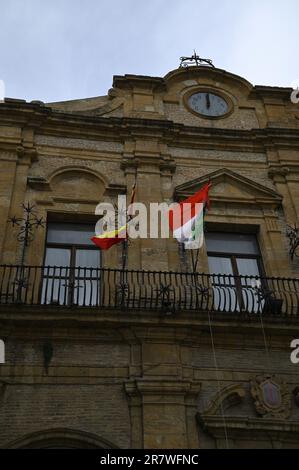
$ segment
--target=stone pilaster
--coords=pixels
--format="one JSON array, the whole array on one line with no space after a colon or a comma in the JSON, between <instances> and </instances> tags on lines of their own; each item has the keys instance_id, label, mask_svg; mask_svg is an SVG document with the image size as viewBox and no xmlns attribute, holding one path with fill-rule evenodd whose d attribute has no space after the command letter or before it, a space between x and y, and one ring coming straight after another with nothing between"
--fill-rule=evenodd
<instances>
[{"instance_id":1,"label":"stone pilaster","mask_svg":"<svg viewBox=\"0 0 299 470\"><path fill-rule=\"evenodd\" d=\"M175 169L174 163L170 157L162 154L158 140L137 140L134 142L130 141L126 145L127 152L124 153L121 167L125 171L127 182L127 190L129 195L133 183L137 177L137 189L136 202L143 203L147 208L147 239L139 239L130 241L128 267L149 270L165 271L169 269L168 251L168 245L169 241L160 237L154 240L150 239L150 203L156 203L169 202L169 198L171 191L171 186L169 180L170 176ZM166 193L164 196L163 183L166 179Z\"/></svg>"},{"instance_id":2,"label":"stone pilaster","mask_svg":"<svg viewBox=\"0 0 299 470\"><path fill-rule=\"evenodd\" d=\"M201 388L200 383L187 380L171 380L167 379L149 380L139 379L125 383L125 388L129 401L132 431L132 447L142 447L146 449L154 448L157 449L174 448L178 449L191 448L198 448L198 443L196 437L188 434L189 430L191 434L195 431L196 400ZM194 417L190 420L190 406L194 408ZM143 436L142 442L138 437L142 432ZM194 421L194 428L191 424L190 421Z\"/></svg>"}]
</instances>

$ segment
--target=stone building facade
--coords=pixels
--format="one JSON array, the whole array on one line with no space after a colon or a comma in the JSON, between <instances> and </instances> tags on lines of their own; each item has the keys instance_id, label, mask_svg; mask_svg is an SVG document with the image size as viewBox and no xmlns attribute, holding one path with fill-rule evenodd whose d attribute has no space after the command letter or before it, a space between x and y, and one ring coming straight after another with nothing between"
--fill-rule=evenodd
<instances>
[{"instance_id":1,"label":"stone building facade","mask_svg":"<svg viewBox=\"0 0 299 470\"><path fill-rule=\"evenodd\" d=\"M0 447L67 448L299 448L299 366L291 362L291 342L299 336L298 280L299 258L290 257L287 227L299 221L299 106L290 100L291 89L252 85L243 78L216 68L200 66L175 69L163 78L131 75L115 76L107 96L55 103L30 102L8 98L0 106L0 264L0 337L5 343L5 363L0 366ZM123 302L115 302L118 276L122 261L122 246L114 247L103 253L85 250L78 240L96 222L95 207L100 201L116 202L118 194L130 194L137 176L137 201L146 203L179 200L194 193L210 180L212 206L206 217L207 243L199 254L197 269L201 290L192 287L191 278L178 273L191 272L189 253L182 251L174 239L134 240L128 246L128 270L134 278L134 302L127 301L132 287L129 281ZM102 271L105 302L78 300L90 292L97 279L91 275L70 295L71 284L65 278L91 256ZM10 218L24 216L22 204L35 204L35 212L46 221L46 228L34 228L34 238L24 250L17 236L20 227L11 225ZM154 281L150 275L140 278L142 271L171 272L180 277L179 290L187 299L185 306L179 296L180 309L170 282ZM147 282L152 296L160 287L169 302L151 304L144 301ZM48 265L73 266L73 271L48 271L37 267ZM45 282L52 294L50 303L45 290ZM195 291L197 304L190 299ZM248 283L247 275L257 277Z\"/></svg>"}]
</instances>

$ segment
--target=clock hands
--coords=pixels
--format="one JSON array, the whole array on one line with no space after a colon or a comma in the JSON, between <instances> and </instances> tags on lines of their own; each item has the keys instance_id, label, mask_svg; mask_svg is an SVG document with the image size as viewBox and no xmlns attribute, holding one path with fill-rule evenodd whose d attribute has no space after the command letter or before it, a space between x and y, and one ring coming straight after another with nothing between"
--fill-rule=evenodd
<instances>
[{"instance_id":1,"label":"clock hands","mask_svg":"<svg viewBox=\"0 0 299 470\"><path fill-rule=\"evenodd\" d=\"M205 116L209 118L216 118L221 117L227 114L229 109L228 104L225 99L218 95L208 91L200 91L190 96L188 101L191 109L197 114Z\"/></svg>"},{"instance_id":2,"label":"clock hands","mask_svg":"<svg viewBox=\"0 0 299 470\"><path fill-rule=\"evenodd\" d=\"M206 96L206 103L207 109L210 109L211 104L210 99L209 93L207 93Z\"/></svg>"}]
</instances>

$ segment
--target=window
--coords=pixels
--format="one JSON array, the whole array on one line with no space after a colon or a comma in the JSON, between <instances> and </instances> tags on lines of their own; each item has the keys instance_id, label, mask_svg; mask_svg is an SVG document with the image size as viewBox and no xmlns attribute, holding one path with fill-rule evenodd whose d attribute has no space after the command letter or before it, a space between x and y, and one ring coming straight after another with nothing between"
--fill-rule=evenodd
<instances>
[{"instance_id":1,"label":"window","mask_svg":"<svg viewBox=\"0 0 299 470\"><path fill-rule=\"evenodd\" d=\"M261 256L256 236L253 234L243 234L220 232L212 232L206 234L206 240L208 256L209 268L214 288L214 296L217 309L224 311L237 310L244 309L250 311L259 311L260 305L257 286L260 284L257 278L261 277L263 272Z\"/></svg>"},{"instance_id":2,"label":"window","mask_svg":"<svg viewBox=\"0 0 299 470\"><path fill-rule=\"evenodd\" d=\"M53 304L68 305L72 304L79 305L97 305L99 300L99 271L101 260L101 252L94 245L90 239L94 234L94 225L88 224L58 223L51 222L48 225L43 277L42 296L42 303Z\"/></svg>"},{"instance_id":3,"label":"window","mask_svg":"<svg viewBox=\"0 0 299 470\"><path fill-rule=\"evenodd\" d=\"M256 237L254 234L241 234L229 233L214 232L206 234L206 239L210 272L213 274L225 274L239 276L260 276L262 271L261 268L261 257Z\"/></svg>"}]
</instances>

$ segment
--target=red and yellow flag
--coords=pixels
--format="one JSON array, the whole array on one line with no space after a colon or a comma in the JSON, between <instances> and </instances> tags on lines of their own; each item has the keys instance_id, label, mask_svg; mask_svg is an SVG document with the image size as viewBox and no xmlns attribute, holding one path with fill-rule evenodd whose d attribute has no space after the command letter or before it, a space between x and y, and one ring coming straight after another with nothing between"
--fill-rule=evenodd
<instances>
[{"instance_id":1,"label":"red and yellow flag","mask_svg":"<svg viewBox=\"0 0 299 470\"><path fill-rule=\"evenodd\" d=\"M127 223L126 225L117 230L116 230L99 235L92 238L91 239L95 245L99 248L103 250L107 250L109 249L114 245L118 244L127 239Z\"/></svg>"},{"instance_id":2,"label":"red and yellow flag","mask_svg":"<svg viewBox=\"0 0 299 470\"><path fill-rule=\"evenodd\" d=\"M97 235L92 238L91 239L96 246L102 250L108 250L113 246L127 240L128 236L128 223L119 229L104 233L100 235ZM136 181L132 188L130 203L130 207L134 202L136 194ZM132 212L129 207L128 216L132 219Z\"/></svg>"}]
</instances>

